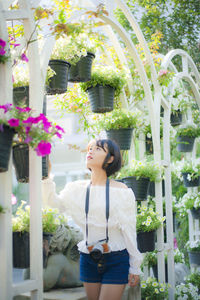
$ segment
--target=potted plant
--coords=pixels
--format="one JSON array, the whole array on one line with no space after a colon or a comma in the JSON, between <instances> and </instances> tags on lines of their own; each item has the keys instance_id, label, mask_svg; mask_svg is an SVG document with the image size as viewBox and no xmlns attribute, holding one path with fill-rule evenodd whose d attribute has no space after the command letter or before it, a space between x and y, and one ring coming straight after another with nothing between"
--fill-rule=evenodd
<instances>
[{"instance_id":1,"label":"potted plant","mask_svg":"<svg viewBox=\"0 0 200 300\"><path fill-rule=\"evenodd\" d=\"M177 142L178 142L177 146L177 150L181 152L191 152L193 149L194 142L195 138L199 136L200 134L200 128L198 127L194 124L193 125L187 124L178 128L177 131L176 136L177 134Z\"/></svg>"},{"instance_id":2,"label":"potted plant","mask_svg":"<svg viewBox=\"0 0 200 300\"><path fill-rule=\"evenodd\" d=\"M25 201L22 201L20 206L17 208L15 216L12 217L13 241L13 264L14 268L29 268L30 262L30 252L29 254L30 248L29 238L30 214L30 208L28 204L27 206ZM47 252L46 254L47 242L49 245L50 239L57 229L61 224L66 224L67 221L64 215L59 215L58 210L50 208L42 209L42 217L43 239L43 263L46 264L46 258L48 254Z\"/></svg>"},{"instance_id":3,"label":"potted plant","mask_svg":"<svg viewBox=\"0 0 200 300\"><path fill-rule=\"evenodd\" d=\"M199 186L200 182L200 163L198 159L194 160L182 160L181 171L181 175L182 173L183 180L185 187L190 187Z\"/></svg>"},{"instance_id":4,"label":"potted plant","mask_svg":"<svg viewBox=\"0 0 200 300\"><path fill-rule=\"evenodd\" d=\"M200 192L195 192L189 191L182 197L181 201L185 208L190 210L192 215L194 219L200 219Z\"/></svg>"},{"instance_id":5,"label":"potted plant","mask_svg":"<svg viewBox=\"0 0 200 300\"><path fill-rule=\"evenodd\" d=\"M168 289L169 285L167 284L162 283L159 281L152 277L148 277L147 280L142 280L141 283L141 292L142 300L149 300L153 299L158 300L162 300L167 299L168 295Z\"/></svg>"},{"instance_id":6,"label":"potted plant","mask_svg":"<svg viewBox=\"0 0 200 300\"><path fill-rule=\"evenodd\" d=\"M116 109L111 112L108 112L104 114L100 115L98 120L96 123L100 131L101 130L105 130L108 138L114 140L119 146L121 150L128 150L130 149L132 137L133 129L140 124L140 115L141 115L136 109L134 112L130 112L124 109Z\"/></svg>"},{"instance_id":7,"label":"potted plant","mask_svg":"<svg viewBox=\"0 0 200 300\"><path fill-rule=\"evenodd\" d=\"M68 77L68 81L71 82L85 82L91 80L91 71L93 59L95 58L95 46L91 44L91 41L89 40L87 35L83 33L81 33L75 38L71 36L66 39L67 50L66 57L67 62L69 62L71 66L69 70Z\"/></svg>"},{"instance_id":8,"label":"potted plant","mask_svg":"<svg viewBox=\"0 0 200 300\"><path fill-rule=\"evenodd\" d=\"M188 241L186 244L186 248L188 252L190 265L195 266L199 266L200 264L200 240L197 240L193 241Z\"/></svg>"},{"instance_id":9,"label":"potted plant","mask_svg":"<svg viewBox=\"0 0 200 300\"><path fill-rule=\"evenodd\" d=\"M67 91L68 79L68 74L70 66L70 63L66 61L68 50L68 44L67 39L60 37L61 38L57 39L53 49L49 63L49 65L54 72L55 72L53 76L49 79L48 85L46 86L47 94L51 95L63 93Z\"/></svg>"},{"instance_id":10,"label":"potted plant","mask_svg":"<svg viewBox=\"0 0 200 300\"><path fill-rule=\"evenodd\" d=\"M143 132L145 134L145 138L146 152L148 154L152 154L153 152L153 145L151 129L151 125L148 123L147 125L146 123L142 129L138 129L138 130ZM160 127L160 139L162 139L163 135L163 125L161 120Z\"/></svg>"},{"instance_id":11,"label":"potted plant","mask_svg":"<svg viewBox=\"0 0 200 300\"><path fill-rule=\"evenodd\" d=\"M152 161L142 160L144 161L133 160L130 164L129 166L124 166L117 175L117 179L122 179L125 184L130 188L132 189L135 195L136 199L136 200L141 201L146 200L150 181L157 181L160 172L160 168L157 163L155 163Z\"/></svg>"},{"instance_id":12,"label":"potted plant","mask_svg":"<svg viewBox=\"0 0 200 300\"><path fill-rule=\"evenodd\" d=\"M114 98L118 99L126 82L125 73L121 70L116 69L109 66L97 66L92 70L91 80L86 82L81 83L80 86L85 93L85 90L88 94L91 106L92 111L95 113L103 113L108 112L113 110L114 102Z\"/></svg>"},{"instance_id":13,"label":"potted plant","mask_svg":"<svg viewBox=\"0 0 200 300\"><path fill-rule=\"evenodd\" d=\"M198 289L198 295L200 291L200 272L199 270L195 270L195 271L188 275L185 280L185 283L190 283L197 287Z\"/></svg>"},{"instance_id":14,"label":"potted plant","mask_svg":"<svg viewBox=\"0 0 200 300\"><path fill-rule=\"evenodd\" d=\"M178 285L177 285L175 289L175 300L180 300L187 299L189 300L200 299L200 298L198 294L198 288L192 284L190 283L182 283Z\"/></svg>"},{"instance_id":15,"label":"potted plant","mask_svg":"<svg viewBox=\"0 0 200 300\"><path fill-rule=\"evenodd\" d=\"M158 213L153 211L153 209L145 206L142 206L138 208L139 211L136 218L136 224L137 238L138 248L141 253L152 251L155 249L155 234L157 229L162 226L163 223L165 219L165 217L160 217Z\"/></svg>"}]
</instances>

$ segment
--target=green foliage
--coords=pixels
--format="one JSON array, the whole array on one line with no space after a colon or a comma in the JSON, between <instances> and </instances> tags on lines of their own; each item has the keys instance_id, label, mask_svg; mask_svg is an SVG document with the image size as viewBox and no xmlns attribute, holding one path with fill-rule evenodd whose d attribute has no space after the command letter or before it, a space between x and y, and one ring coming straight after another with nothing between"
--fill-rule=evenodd
<instances>
[{"instance_id":1,"label":"green foliage","mask_svg":"<svg viewBox=\"0 0 200 300\"><path fill-rule=\"evenodd\" d=\"M181 166L181 173L188 173L187 178L189 181L193 179L198 178L200 175L200 164L199 160L195 160L189 159L191 160L183 160L183 164Z\"/></svg>"},{"instance_id":2,"label":"green foliage","mask_svg":"<svg viewBox=\"0 0 200 300\"><path fill-rule=\"evenodd\" d=\"M189 125L190 126L179 127L177 130L177 136L181 136L196 137L200 136L200 127Z\"/></svg>"},{"instance_id":3,"label":"green foliage","mask_svg":"<svg viewBox=\"0 0 200 300\"><path fill-rule=\"evenodd\" d=\"M162 300L167 299L168 295L168 291L169 285L167 284L161 283L154 278L150 277L148 277L146 281L142 280L141 283L141 290L142 298L146 300L154 299L157 300Z\"/></svg>"},{"instance_id":4,"label":"green foliage","mask_svg":"<svg viewBox=\"0 0 200 300\"><path fill-rule=\"evenodd\" d=\"M97 119L96 124L100 130L120 129L123 128L134 128L140 124L141 123L141 119L140 118L141 114L137 109L133 112L123 109L116 109L112 111L104 114L100 114Z\"/></svg>"},{"instance_id":5,"label":"green foliage","mask_svg":"<svg viewBox=\"0 0 200 300\"><path fill-rule=\"evenodd\" d=\"M160 227L161 227L165 219L165 217L160 217L158 213L159 212L154 212L152 208L149 208L145 206L139 207L139 211L136 217L136 231L139 232L148 232L156 230Z\"/></svg>"},{"instance_id":6,"label":"green foliage","mask_svg":"<svg viewBox=\"0 0 200 300\"><path fill-rule=\"evenodd\" d=\"M200 296L198 295L198 291L197 287L190 283L182 283L176 286L175 295L175 300L180 300L184 299L193 300L195 299L196 300L200 299Z\"/></svg>"},{"instance_id":7,"label":"green foliage","mask_svg":"<svg viewBox=\"0 0 200 300\"><path fill-rule=\"evenodd\" d=\"M182 197L181 201L183 205L184 205L186 209L191 209L195 208L196 209L200 208L200 192L193 192L189 191Z\"/></svg>"},{"instance_id":8,"label":"green foliage","mask_svg":"<svg viewBox=\"0 0 200 300\"><path fill-rule=\"evenodd\" d=\"M119 70L110 66L97 66L92 70L91 80L86 82L81 83L80 86L84 92L85 91L91 87L95 87L97 85L101 85L105 86L107 85L113 87L115 90L115 97L118 98L123 88L126 83L126 77L125 73L121 70Z\"/></svg>"},{"instance_id":9,"label":"green foliage","mask_svg":"<svg viewBox=\"0 0 200 300\"><path fill-rule=\"evenodd\" d=\"M152 181L158 181L159 179L159 177L158 177L161 171L161 170L158 164L153 162L154 161L148 161L144 160L144 161L133 160L130 165L131 166L124 166L120 171L117 176L118 179L121 179L125 177L134 176L138 179L141 178L149 178L151 182Z\"/></svg>"},{"instance_id":10,"label":"green foliage","mask_svg":"<svg viewBox=\"0 0 200 300\"><path fill-rule=\"evenodd\" d=\"M186 283L190 283L197 287L199 291L200 289L200 271L197 270L191 273L191 274L186 277L185 281Z\"/></svg>"}]
</instances>

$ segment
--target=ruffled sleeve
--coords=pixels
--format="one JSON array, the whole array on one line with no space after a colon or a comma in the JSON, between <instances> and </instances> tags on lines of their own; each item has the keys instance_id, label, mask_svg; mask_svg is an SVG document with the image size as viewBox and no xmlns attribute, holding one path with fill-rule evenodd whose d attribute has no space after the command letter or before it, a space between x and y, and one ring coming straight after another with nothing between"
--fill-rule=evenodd
<instances>
[{"instance_id":1,"label":"ruffled sleeve","mask_svg":"<svg viewBox=\"0 0 200 300\"><path fill-rule=\"evenodd\" d=\"M130 266L129 273L137 275L141 274L140 266L142 262L142 258L143 259L141 254L137 248L136 233L136 207L135 198L134 194L131 189L123 189L123 195L122 200L123 202L121 206L120 215L119 221L123 236L125 241L126 247L130 257Z\"/></svg>"},{"instance_id":2,"label":"ruffled sleeve","mask_svg":"<svg viewBox=\"0 0 200 300\"><path fill-rule=\"evenodd\" d=\"M56 188L55 183L52 178L47 178L49 179L42 180L42 194L43 206L48 206L58 208L60 212L63 212L70 213L71 209L71 198L73 193L74 187L73 189L74 185L73 182L66 184L65 188L61 191L59 195L56 192Z\"/></svg>"}]
</instances>

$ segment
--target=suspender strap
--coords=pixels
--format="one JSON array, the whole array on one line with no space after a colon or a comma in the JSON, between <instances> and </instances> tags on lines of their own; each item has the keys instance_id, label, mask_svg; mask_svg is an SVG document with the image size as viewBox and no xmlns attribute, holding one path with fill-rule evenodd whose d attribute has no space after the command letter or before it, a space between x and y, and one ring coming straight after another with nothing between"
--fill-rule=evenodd
<instances>
[{"instance_id":1,"label":"suspender strap","mask_svg":"<svg viewBox=\"0 0 200 300\"><path fill-rule=\"evenodd\" d=\"M91 184L90 183L87 187L86 195L85 206L86 222L86 246L88 246L88 219L89 205L90 189ZM108 227L109 211L109 180L107 177L106 186L106 217L106 241L107 243L109 239L108 234Z\"/></svg>"}]
</instances>

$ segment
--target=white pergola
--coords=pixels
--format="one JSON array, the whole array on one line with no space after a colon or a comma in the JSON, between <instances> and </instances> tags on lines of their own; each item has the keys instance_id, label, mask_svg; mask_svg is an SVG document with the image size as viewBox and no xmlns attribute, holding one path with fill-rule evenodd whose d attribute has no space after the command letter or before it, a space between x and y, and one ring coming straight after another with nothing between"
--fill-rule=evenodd
<instances>
[{"instance_id":1,"label":"white pergola","mask_svg":"<svg viewBox=\"0 0 200 300\"><path fill-rule=\"evenodd\" d=\"M165 167L165 193L166 209L167 243L164 243L164 237L163 228L159 229L157 233L158 267L158 277L163 283L165 279L164 249L168 251L168 266L169 282L171 285L169 292L169 299L174 300L175 273L174 268L173 239L172 204L170 157L170 122L171 104L173 92L179 80L183 78L188 81L194 93L197 103L200 108L200 96L199 92L200 84L200 76L196 67L190 56L185 52L181 50L174 50L168 53L164 58L161 66L166 69L172 65L172 59L176 56L182 57L182 73L175 70L175 74L168 98L163 97L161 91L161 87L157 79L158 75L154 65L153 59L145 39L134 17L123 0L116 0L112 2L108 0L104 2L109 15L101 15L100 18L107 24L104 29L114 47L121 62L128 68L127 60L122 48L114 31L115 30L127 47L128 51L134 61L144 88L145 94L145 102L149 113L149 117L151 125L154 150L154 161ZM29 188L31 213L30 220L30 279L17 284L13 284L12 279L12 230L11 217L12 213L11 200L12 183L11 168L12 161L8 172L0 174L0 204L6 208L6 213L0 215L0 273L1 277L0 284L1 300L10 300L15 296L27 292L31 292L31 300L39 300L43 299L43 275L42 252L41 193L41 159L37 157L34 151L30 149L29 161L30 167L30 183ZM29 87L30 95L30 106L39 112L42 112L43 92L46 71L51 52L55 42L53 37L49 37L45 42L40 55L37 41L29 45L28 55L29 61L30 82ZM0 37L8 42L7 21L17 20L23 21L26 41L34 31L35 25L33 13L33 9L39 5L40 0L19 0L19 9L15 10L7 10L14 0L0 0ZM139 56L138 52L129 35L113 16L113 9L114 5L118 5L125 15L137 37L138 41L143 48L147 61L151 68L152 80L155 92L153 97L147 76L142 62ZM0 104L12 101L12 67L10 61L3 65L0 63ZM161 182L157 182L155 191L156 197L156 209L162 217L163 212L162 187ZM160 112L161 104L164 109L164 130L163 134L164 152L164 160L161 160L160 127ZM132 111L134 108L134 103L128 103L124 92L122 98L123 105ZM145 151L145 146L144 141L140 141L140 153L142 159ZM91 6L86 7L85 12L89 9L95 11L96 7L94 1L90 0ZM72 21L79 17L84 11L75 13L71 18ZM193 236L199 232L199 225L191 230ZM133 89L132 83L129 81L128 86L130 94ZM134 158L134 147L129 154L130 158Z\"/></svg>"}]
</instances>

